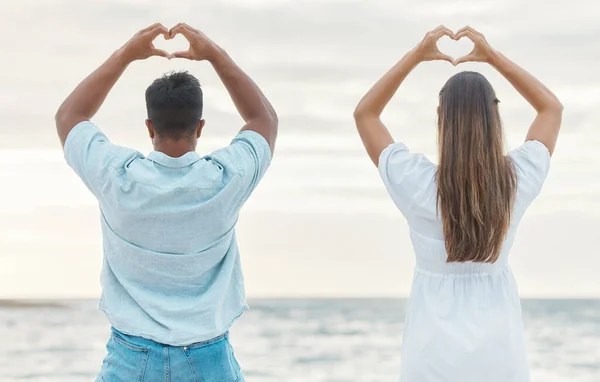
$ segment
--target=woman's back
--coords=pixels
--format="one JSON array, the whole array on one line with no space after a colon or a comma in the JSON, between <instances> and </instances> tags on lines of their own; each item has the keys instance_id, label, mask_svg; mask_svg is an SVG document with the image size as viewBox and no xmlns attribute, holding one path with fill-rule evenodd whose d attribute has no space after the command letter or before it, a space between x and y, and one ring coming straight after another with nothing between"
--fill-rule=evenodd
<instances>
[{"instance_id":1,"label":"woman's back","mask_svg":"<svg viewBox=\"0 0 600 382\"><path fill-rule=\"evenodd\" d=\"M443 230L442 218L438 212L436 174L438 166L422 154L412 153L403 143L394 143L382 152L379 162L379 171L387 190L395 204L405 217L409 225L417 261L417 267L435 273L453 269L471 268L478 270L506 261L506 256L511 247L516 228L526 209L539 193L549 169L550 157L547 148L538 141L528 141L508 154L517 173L517 189L510 227L498 260L492 264L488 263L448 263Z\"/></svg>"},{"instance_id":2,"label":"woman's back","mask_svg":"<svg viewBox=\"0 0 600 382\"><path fill-rule=\"evenodd\" d=\"M550 156L546 147L538 141L529 141L508 154L517 174L517 186L511 222L498 259L494 262L448 262L441 218L438 213L436 176L437 166L422 155L410 153L403 143L394 143L382 151L379 161L379 171L390 196L407 220L416 257L416 267L405 325L402 349L402 381L528 381L528 374L520 306L516 283L507 262L518 224L526 209L539 193L549 169Z\"/></svg>"},{"instance_id":3,"label":"woman's back","mask_svg":"<svg viewBox=\"0 0 600 382\"><path fill-rule=\"evenodd\" d=\"M529 377L520 304L516 283L508 264L508 257L518 225L527 208L540 191L549 170L550 157L554 149L562 119L562 105L553 93L533 76L492 48L481 33L467 26L455 33L442 25L426 34L424 39L377 81L355 108L354 117L359 134L372 161L378 167L388 192L408 222L416 258L416 267L403 337L401 382L529 382ZM394 141L381 119L383 110L409 73L420 63L435 60L448 61L455 65L465 62L485 62L497 69L531 105L537 113L523 145L506 156L504 150L504 134L496 94L486 78L477 72L461 72L451 77L441 89L437 108L439 165L435 165L422 155L410 153L407 147ZM475 44L472 52L455 60L438 50L437 42L443 35L455 40L466 37Z\"/></svg>"}]
</instances>

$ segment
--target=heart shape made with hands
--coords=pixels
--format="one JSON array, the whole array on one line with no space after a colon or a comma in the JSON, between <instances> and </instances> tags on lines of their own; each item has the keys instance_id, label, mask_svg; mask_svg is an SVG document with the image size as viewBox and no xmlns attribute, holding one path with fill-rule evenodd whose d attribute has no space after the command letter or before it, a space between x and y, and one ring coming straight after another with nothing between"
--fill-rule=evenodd
<instances>
[{"instance_id":1,"label":"heart shape made with hands","mask_svg":"<svg viewBox=\"0 0 600 382\"><path fill-rule=\"evenodd\" d=\"M437 41L437 45L438 49L441 53L446 54L453 58L455 60L461 57L468 55L473 50L474 46L473 42L465 36L458 40L455 40L447 36L444 36Z\"/></svg>"},{"instance_id":2,"label":"heart shape made with hands","mask_svg":"<svg viewBox=\"0 0 600 382\"><path fill-rule=\"evenodd\" d=\"M188 40L181 34L176 34L173 38L169 39L161 35L157 36L153 43L156 48L163 50L171 54L178 51L186 51L190 48L190 44Z\"/></svg>"}]
</instances>

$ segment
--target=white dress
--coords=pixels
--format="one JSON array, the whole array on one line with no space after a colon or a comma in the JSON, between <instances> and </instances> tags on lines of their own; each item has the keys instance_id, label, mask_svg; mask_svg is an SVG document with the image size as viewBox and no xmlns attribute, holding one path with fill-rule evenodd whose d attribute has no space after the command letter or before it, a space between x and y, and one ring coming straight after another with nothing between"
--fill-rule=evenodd
<instances>
[{"instance_id":1,"label":"white dress","mask_svg":"<svg viewBox=\"0 0 600 382\"><path fill-rule=\"evenodd\" d=\"M401 382L529 382L529 376L520 303L516 282L507 261L519 222L528 206L539 193L549 170L550 156L546 147L538 141L529 141L508 154L515 165L517 176L517 191L512 221L499 258L495 263L447 263L441 219L436 214L437 191L435 181L437 166L421 154L412 154L403 143L393 143L381 153L379 164L380 174L391 197L408 222L411 239L416 257L416 265L403 333Z\"/></svg>"}]
</instances>

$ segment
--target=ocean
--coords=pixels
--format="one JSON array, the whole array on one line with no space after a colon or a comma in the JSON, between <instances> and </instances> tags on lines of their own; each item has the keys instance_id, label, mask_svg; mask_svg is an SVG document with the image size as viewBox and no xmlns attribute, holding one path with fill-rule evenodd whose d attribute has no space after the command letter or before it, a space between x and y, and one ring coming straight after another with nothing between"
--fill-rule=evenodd
<instances>
[{"instance_id":1,"label":"ocean","mask_svg":"<svg viewBox=\"0 0 600 382\"><path fill-rule=\"evenodd\" d=\"M232 328L232 343L249 382L396 382L400 368L400 347L406 301L395 297L409 295L414 259L406 223L389 198L357 135L351 113L370 86L432 29L443 23L454 31L468 24L482 31L493 46L544 82L565 105L563 125L545 187L522 221L510 258L522 297L533 382L600 382L600 301L567 299L573 297L600 298L598 238L600 223L600 72L599 1L590 0L458 0L177 0L0 0L2 58L0 68L0 299L45 299L33 305L5 302L0 305L0 381L91 381L101 365L110 328L93 300L70 300L98 296L102 250L97 201L66 165L55 132L53 116L61 102L78 83L141 28L159 21L170 27L181 21L200 29L223 47L263 90L279 114L280 125L276 153L271 168L242 211L237 232L251 309ZM199 78L204 90L206 126L197 149L202 155L229 143L243 124L222 84L208 63L153 58L130 65L94 119L112 141L147 154L152 148L145 129L144 91L152 80L171 70L188 70ZM395 139L436 160L435 112L439 90L449 77L464 69L484 73L497 91L509 149L522 143L535 112L497 71L485 64L465 64L457 67L441 62L423 63L410 74L382 116ZM469 42L454 43L441 39L440 50L456 56L469 52ZM181 38L167 42L157 39L156 46L171 51L188 48ZM272 299L281 296L327 296L319 299ZM371 299L367 296L386 296L390 299ZM350 301L342 296L362 297Z\"/></svg>"},{"instance_id":2,"label":"ocean","mask_svg":"<svg viewBox=\"0 0 600 382\"><path fill-rule=\"evenodd\" d=\"M251 309L236 322L231 331L231 341L248 382L385 382L398 380L401 362L400 349L406 299L259 299L249 301ZM104 347L109 335L109 327L95 300L49 300L41 302L30 303L15 301L1 303L0 311L0 382L30 381L35 382L81 382L93 380L100 368L106 352ZM569 300L525 299L522 303L531 369L532 382L600 382L600 300Z\"/></svg>"}]
</instances>

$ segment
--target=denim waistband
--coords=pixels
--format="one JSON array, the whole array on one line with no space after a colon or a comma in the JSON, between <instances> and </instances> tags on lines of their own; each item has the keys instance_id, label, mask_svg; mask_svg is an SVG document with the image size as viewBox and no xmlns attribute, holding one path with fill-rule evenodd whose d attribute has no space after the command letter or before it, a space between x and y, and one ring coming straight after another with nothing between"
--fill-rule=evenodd
<instances>
[{"instance_id":1,"label":"denim waistband","mask_svg":"<svg viewBox=\"0 0 600 382\"><path fill-rule=\"evenodd\" d=\"M226 332L218 336L208 340L180 346L174 346L160 343L146 338L128 334L124 333L120 331L114 327L111 327L112 335L120 339L128 342L134 345L141 347L156 347L160 346L162 347L167 346L174 347L187 348L191 349L194 348L198 348L211 345L218 342L223 340L227 340L229 336L229 331Z\"/></svg>"}]
</instances>

